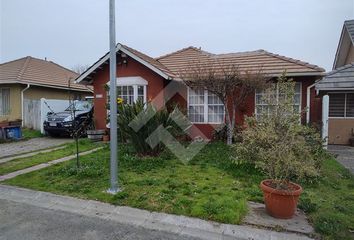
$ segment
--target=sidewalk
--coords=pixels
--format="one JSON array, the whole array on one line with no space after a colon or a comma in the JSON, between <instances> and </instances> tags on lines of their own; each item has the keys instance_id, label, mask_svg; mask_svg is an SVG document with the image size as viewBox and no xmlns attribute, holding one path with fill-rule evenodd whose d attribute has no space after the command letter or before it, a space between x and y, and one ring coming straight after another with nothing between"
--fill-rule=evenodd
<instances>
[{"instance_id":1,"label":"sidewalk","mask_svg":"<svg viewBox=\"0 0 354 240\"><path fill-rule=\"evenodd\" d=\"M40 164L27 168L13 172L0 176L0 182L3 181L13 178L17 176L31 172L52 166L52 165L67 161L74 159L76 156L76 154L68 156L59 159L53 160L49 162ZM94 149L79 153L79 156L83 156L99 150L103 148L104 147L99 147Z\"/></svg>"},{"instance_id":2,"label":"sidewalk","mask_svg":"<svg viewBox=\"0 0 354 240\"><path fill-rule=\"evenodd\" d=\"M7 143L0 144L0 158L5 158L14 156L36 151L43 150L55 147L62 145L66 143L73 142L73 138L55 138L45 137L41 137L39 138L35 138L24 141L22 141Z\"/></svg>"},{"instance_id":3,"label":"sidewalk","mask_svg":"<svg viewBox=\"0 0 354 240\"><path fill-rule=\"evenodd\" d=\"M251 239L256 240L304 240L310 238L292 233L284 233L255 228L248 226L224 224L187 217L161 213L152 212L128 207L119 206L115 206L108 204L90 200L84 200L42 192L24 189L10 186L0 185L0 199L18 203L23 203L41 208L72 213L94 218L103 219L111 223L116 223L125 224L142 227L146 229L162 231L180 235L180 236L197 237L203 239L228 239L247 240Z\"/></svg>"},{"instance_id":4,"label":"sidewalk","mask_svg":"<svg viewBox=\"0 0 354 240\"><path fill-rule=\"evenodd\" d=\"M354 174L354 147L349 146L337 145L329 145L328 147L328 151L335 155L336 158L338 162L342 164L343 166L351 171L352 174Z\"/></svg>"}]
</instances>

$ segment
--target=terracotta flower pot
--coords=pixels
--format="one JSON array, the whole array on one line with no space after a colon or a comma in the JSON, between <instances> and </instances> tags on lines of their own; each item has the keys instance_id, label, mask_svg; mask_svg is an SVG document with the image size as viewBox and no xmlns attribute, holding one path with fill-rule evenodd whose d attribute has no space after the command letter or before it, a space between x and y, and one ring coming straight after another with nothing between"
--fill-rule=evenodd
<instances>
[{"instance_id":1,"label":"terracotta flower pot","mask_svg":"<svg viewBox=\"0 0 354 240\"><path fill-rule=\"evenodd\" d=\"M273 217L283 219L288 219L292 218L296 210L299 197L302 192L302 188L300 185L290 182L289 185L290 190L281 190L271 187L272 180L268 179L261 182L260 186L263 192L266 209L267 213Z\"/></svg>"},{"instance_id":2,"label":"terracotta flower pot","mask_svg":"<svg viewBox=\"0 0 354 240\"><path fill-rule=\"evenodd\" d=\"M109 142L110 140L110 136L108 135L103 135L103 142Z\"/></svg>"}]
</instances>

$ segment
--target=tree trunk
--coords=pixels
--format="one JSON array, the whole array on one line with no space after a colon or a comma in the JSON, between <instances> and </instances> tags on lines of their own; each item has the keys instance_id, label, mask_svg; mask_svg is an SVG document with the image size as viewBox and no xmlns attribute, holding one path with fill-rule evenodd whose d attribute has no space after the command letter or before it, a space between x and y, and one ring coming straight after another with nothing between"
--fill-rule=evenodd
<instances>
[{"instance_id":1,"label":"tree trunk","mask_svg":"<svg viewBox=\"0 0 354 240\"><path fill-rule=\"evenodd\" d=\"M232 123L229 111L226 108L226 112L227 118L226 117L227 123L227 145L231 145L232 144L233 130Z\"/></svg>"}]
</instances>

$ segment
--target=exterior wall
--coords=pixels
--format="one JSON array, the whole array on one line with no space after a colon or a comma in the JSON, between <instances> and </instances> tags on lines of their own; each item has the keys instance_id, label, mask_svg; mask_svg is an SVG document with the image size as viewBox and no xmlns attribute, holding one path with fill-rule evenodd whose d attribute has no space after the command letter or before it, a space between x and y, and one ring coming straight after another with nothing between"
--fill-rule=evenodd
<instances>
[{"instance_id":1,"label":"exterior wall","mask_svg":"<svg viewBox=\"0 0 354 240\"><path fill-rule=\"evenodd\" d=\"M88 92L78 91L70 91L62 89L58 89L42 87L34 86L30 86L30 88L24 92L24 98L26 99L39 100L42 98L51 99L65 100L69 100L69 98L82 99L86 96L88 96L92 95L92 94ZM26 86L22 87L25 88Z\"/></svg>"},{"instance_id":2,"label":"exterior wall","mask_svg":"<svg viewBox=\"0 0 354 240\"><path fill-rule=\"evenodd\" d=\"M354 62L354 46L352 45L351 45L349 50L348 53L348 54L345 61L345 65Z\"/></svg>"},{"instance_id":3,"label":"exterior wall","mask_svg":"<svg viewBox=\"0 0 354 240\"><path fill-rule=\"evenodd\" d=\"M321 98L317 97L315 91L314 87L311 88L310 111L310 123L317 127L321 127L321 123L322 105ZM253 94L248 97L244 105L239 108L236 113L236 126L244 127L244 122L245 116L252 116L255 112L255 95ZM320 77L314 77L293 77L294 81L302 82L301 97L301 109L306 109L307 101L307 87L313 84ZM219 126L207 124L194 124L208 139L212 138L213 133L214 129ZM306 124L306 113L302 115L301 123ZM192 130L194 136L198 131Z\"/></svg>"},{"instance_id":4,"label":"exterior wall","mask_svg":"<svg viewBox=\"0 0 354 240\"><path fill-rule=\"evenodd\" d=\"M22 110L21 95L21 91L28 85L16 84L0 84L0 88L10 88L10 114L5 116L0 116L0 121L10 121L22 118ZM42 98L52 99L67 100L69 99L69 94L67 90L57 89L42 87L34 86L30 86L30 88L24 92L24 99L39 100ZM71 91L72 96L83 97L93 95L88 92L76 91Z\"/></svg>"},{"instance_id":5,"label":"exterior wall","mask_svg":"<svg viewBox=\"0 0 354 240\"><path fill-rule=\"evenodd\" d=\"M159 99L155 99L162 90L170 83L146 67L134 60L135 59L128 58L128 65L118 65L117 69L118 73L118 77L140 76L148 81L147 92L147 100L150 101L154 99L154 103L158 105L162 105L166 103L164 98L167 93L162 93ZM106 123L107 109L106 111L107 95L105 86L109 79L109 65L107 64L93 77L94 95L94 106L95 124L97 129L106 129ZM245 116L253 116L255 109L255 97L253 93L247 99L244 105L239 107L236 113L236 126L243 126ZM320 124L321 120L321 99L316 97L315 96L315 89L311 88L311 105L310 118L312 123ZM172 105L177 103L183 112L187 113L187 87L182 84L180 84L178 93L167 102ZM219 127L218 125L202 124L196 123L190 130L192 136L196 136L200 135L200 131L207 139L211 139L215 128ZM305 109L307 101L307 87L313 84L319 77L292 77L296 81L302 81L302 86L301 109ZM306 123L306 113L302 117L302 123Z\"/></svg>"},{"instance_id":6,"label":"exterior wall","mask_svg":"<svg viewBox=\"0 0 354 240\"><path fill-rule=\"evenodd\" d=\"M22 89L20 84L0 84L0 88L10 88L10 112L9 114L4 116L0 116L0 122L5 121L10 121L18 119L21 119L21 89Z\"/></svg>"},{"instance_id":7,"label":"exterior wall","mask_svg":"<svg viewBox=\"0 0 354 240\"><path fill-rule=\"evenodd\" d=\"M353 136L351 135L354 134L354 119L338 119L330 118L329 121L328 133L329 133L328 143L331 144L335 144L348 145L349 143L349 138Z\"/></svg>"},{"instance_id":8,"label":"exterior wall","mask_svg":"<svg viewBox=\"0 0 354 240\"><path fill-rule=\"evenodd\" d=\"M166 84L164 79L160 76L143 65L139 63L133 59L128 57L126 65L117 65L117 77L141 76L143 78L148 81L147 92L147 101L153 100L163 89ZM106 87L105 86L108 81L109 83L109 65L107 64L95 75L93 80L94 92L94 113L95 125L96 129L106 129L106 123L107 111L106 107L107 99ZM155 102L158 104L164 104L163 93L161 97ZM118 64L120 62L118 58L117 60Z\"/></svg>"}]
</instances>

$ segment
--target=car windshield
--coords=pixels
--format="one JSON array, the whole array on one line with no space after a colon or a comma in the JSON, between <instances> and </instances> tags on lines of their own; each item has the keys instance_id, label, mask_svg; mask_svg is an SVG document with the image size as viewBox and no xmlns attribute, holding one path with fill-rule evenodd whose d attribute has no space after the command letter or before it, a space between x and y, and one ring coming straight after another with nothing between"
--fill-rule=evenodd
<instances>
[{"instance_id":1,"label":"car windshield","mask_svg":"<svg viewBox=\"0 0 354 240\"><path fill-rule=\"evenodd\" d=\"M74 111L72 110L79 111L86 111L90 110L92 106L90 102L86 101L76 101L68 107L65 111Z\"/></svg>"}]
</instances>

